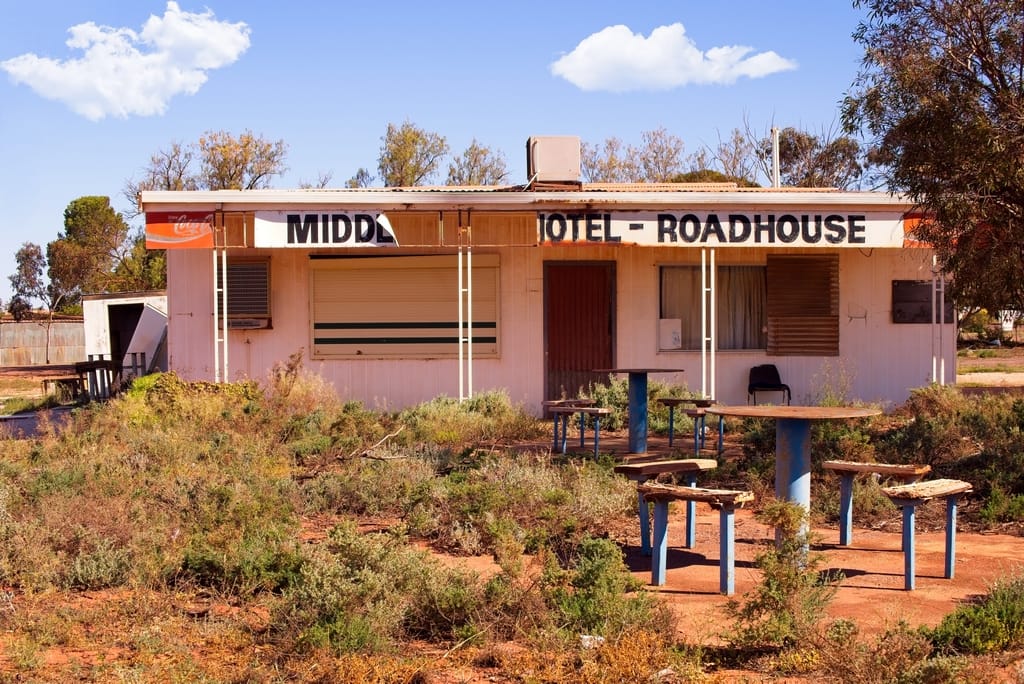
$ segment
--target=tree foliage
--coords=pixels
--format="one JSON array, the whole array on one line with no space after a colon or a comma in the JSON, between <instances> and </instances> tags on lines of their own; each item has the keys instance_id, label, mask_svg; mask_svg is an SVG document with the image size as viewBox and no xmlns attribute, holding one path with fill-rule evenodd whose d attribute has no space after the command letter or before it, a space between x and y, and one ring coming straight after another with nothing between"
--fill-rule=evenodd
<instances>
[{"instance_id":1,"label":"tree foliage","mask_svg":"<svg viewBox=\"0 0 1024 684\"><path fill-rule=\"evenodd\" d=\"M616 137L607 138L602 145L583 143L581 147L581 175L585 181L616 183L646 182L650 183L669 182L672 177L684 172L684 144L681 138L670 133L663 127L655 130L643 132L641 136L642 145L638 147L626 145Z\"/></svg>"},{"instance_id":2,"label":"tree foliage","mask_svg":"<svg viewBox=\"0 0 1024 684\"><path fill-rule=\"evenodd\" d=\"M346 187L352 189L363 188L370 187L375 177L364 167L360 167L354 175L354 176L346 181Z\"/></svg>"},{"instance_id":3,"label":"tree foliage","mask_svg":"<svg viewBox=\"0 0 1024 684\"><path fill-rule=\"evenodd\" d=\"M447 184L461 186L501 185L505 182L508 176L508 171L504 155L500 152L494 152L488 147L482 145L474 138L471 143L461 155L450 162L448 170Z\"/></svg>"},{"instance_id":4,"label":"tree foliage","mask_svg":"<svg viewBox=\"0 0 1024 684\"><path fill-rule=\"evenodd\" d=\"M856 0L855 5L869 11L853 36L865 49L860 71L843 105L843 121L848 130L867 134L887 185L893 190L906 193L928 217L915 228L915 236L935 247L940 266L954 277L950 292L963 304L1003 309L1024 309L1024 182L1024 6L1020 0L948 0L942 3L931 0Z\"/></svg>"},{"instance_id":5,"label":"tree foliage","mask_svg":"<svg viewBox=\"0 0 1024 684\"><path fill-rule=\"evenodd\" d=\"M433 177L449 149L446 139L439 134L427 131L407 121L400 126L389 123L381 145L378 167L381 179L386 187L407 187L428 184Z\"/></svg>"},{"instance_id":6,"label":"tree foliage","mask_svg":"<svg viewBox=\"0 0 1024 684\"><path fill-rule=\"evenodd\" d=\"M226 131L209 131L200 137L197 145L200 161L200 168L198 172L198 187L211 190L249 190L269 187L272 177L283 172L287 148L283 140L270 141L247 130L236 138Z\"/></svg>"},{"instance_id":7,"label":"tree foliage","mask_svg":"<svg viewBox=\"0 0 1024 684\"><path fill-rule=\"evenodd\" d=\"M791 127L786 127L779 131L778 142L779 172L781 186L851 189L862 177L865 168L860 144L850 136L833 137L829 132L818 135ZM758 142L757 151L765 176L772 177L772 141L769 136Z\"/></svg>"},{"instance_id":8,"label":"tree foliage","mask_svg":"<svg viewBox=\"0 0 1024 684\"><path fill-rule=\"evenodd\" d=\"M46 259L39 245L29 242L25 242L15 255L15 259L17 267L15 273L8 278L14 295L8 303L8 312L18 321L23 320L31 311L31 300L39 300L49 304L48 289L44 274L46 267Z\"/></svg>"},{"instance_id":9,"label":"tree foliage","mask_svg":"<svg viewBox=\"0 0 1024 684\"><path fill-rule=\"evenodd\" d=\"M112 208L108 196L84 196L70 202L64 213L64 231L47 246L46 260L48 267L50 305L65 311L78 306L82 293L120 291L116 269L128 257L130 248L129 229L121 214Z\"/></svg>"},{"instance_id":10,"label":"tree foliage","mask_svg":"<svg viewBox=\"0 0 1024 684\"><path fill-rule=\"evenodd\" d=\"M724 176L742 180L741 186L756 187L756 182L758 170L758 161L755 141L736 127L724 141L720 137L717 145L710 155L714 163ZM697 170L707 168L702 164Z\"/></svg>"},{"instance_id":11,"label":"tree foliage","mask_svg":"<svg viewBox=\"0 0 1024 684\"><path fill-rule=\"evenodd\" d=\"M144 169L140 180L128 179L122 192L132 205L129 218L139 215L138 198L141 191L168 191L250 189L270 187L271 178L284 172L287 147L283 140L271 141L248 130L236 137L226 131L207 131L196 143L184 144L175 140L168 148L155 152Z\"/></svg>"}]
</instances>

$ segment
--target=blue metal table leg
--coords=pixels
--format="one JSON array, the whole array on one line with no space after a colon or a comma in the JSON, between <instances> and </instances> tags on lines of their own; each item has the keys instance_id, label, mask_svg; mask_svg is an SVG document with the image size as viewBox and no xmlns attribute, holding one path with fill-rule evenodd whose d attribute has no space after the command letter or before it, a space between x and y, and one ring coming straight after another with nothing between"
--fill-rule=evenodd
<instances>
[{"instance_id":1,"label":"blue metal table leg","mask_svg":"<svg viewBox=\"0 0 1024 684\"><path fill-rule=\"evenodd\" d=\"M903 507L903 520L902 541L904 553L905 577L905 589L909 591L915 589L915 513L916 505L907 503Z\"/></svg>"},{"instance_id":2,"label":"blue metal table leg","mask_svg":"<svg viewBox=\"0 0 1024 684\"><path fill-rule=\"evenodd\" d=\"M674 437L674 406L670 405L668 408L669 412L669 425L668 446L672 448Z\"/></svg>"},{"instance_id":3,"label":"blue metal table leg","mask_svg":"<svg viewBox=\"0 0 1024 684\"><path fill-rule=\"evenodd\" d=\"M718 420L718 445L717 452L720 457L724 452L724 416L719 415Z\"/></svg>"},{"instance_id":4,"label":"blue metal table leg","mask_svg":"<svg viewBox=\"0 0 1024 684\"><path fill-rule=\"evenodd\" d=\"M852 515L853 497L854 473L842 473L840 482L839 541L840 545L849 546L852 541Z\"/></svg>"},{"instance_id":5,"label":"blue metal table leg","mask_svg":"<svg viewBox=\"0 0 1024 684\"><path fill-rule=\"evenodd\" d=\"M811 474L810 443L810 421L805 419L781 418L776 420L776 475L775 492L778 499L799 504L809 513L811 496L810 491ZM801 532L807 534L809 522L805 519Z\"/></svg>"},{"instance_id":6,"label":"blue metal table leg","mask_svg":"<svg viewBox=\"0 0 1024 684\"><path fill-rule=\"evenodd\" d=\"M667 557L667 535L669 502L665 500L659 500L654 503L654 552L652 558L652 584L658 586L664 585L666 581Z\"/></svg>"},{"instance_id":7,"label":"blue metal table leg","mask_svg":"<svg viewBox=\"0 0 1024 684\"><path fill-rule=\"evenodd\" d=\"M631 453L647 453L647 433L648 423L647 400L647 373L628 373L628 406L629 424L628 435L629 449Z\"/></svg>"},{"instance_id":8,"label":"blue metal table leg","mask_svg":"<svg viewBox=\"0 0 1024 684\"><path fill-rule=\"evenodd\" d=\"M720 592L726 595L733 595L735 591L735 533L734 526L735 510L733 506L723 505L720 512Z\"/></svg>"},{"instance_id":9,"label":"blue metal table leg","mask_svg":"<svg viewBox=\"0 0 1024 684\"><path fill-rule=\"evenodd\" d=\"M552 451L558 451L559 441L559 423L560 415L557 413L553 413L553 442Z\"/></svg>"},{"instance_id":10,"label":"blue metal table leg","mask_svg":"<svg viewBox=\"0 0 1024 684\"><path fill-rule=\"evenodd\" d=\"M695 548L696 511L696 502L689 499L686 503L686 527L685 548ZM696 487L697 479L696 474L688 474L686 479L688 487Z\"/></svg>"},{"instance_id":11,"label":"blue metal table leg","mask_svg":"<svg viewBox=\"0 0 1024 684\"><path fill-rule=\"evenodd\" d=\"M638 492L637 498L638 504L638 514L640 531L641 551L641 555L650 556L652 553L650 526L650 514L646 500L642 492Z\"/></svg>"},{"instance_id":12,"label":"blue metal table leg","mask_svg":"<svg viewBox=\"0 0 1024 684\"><path fill-rule=\"evenodd\" d=\"M958 495L954 495L947 498L946 534L945 543L945 577L951 580L954 576L955 554L956 521L957 517L957 503Z\"/></svg>"}]
</instances>

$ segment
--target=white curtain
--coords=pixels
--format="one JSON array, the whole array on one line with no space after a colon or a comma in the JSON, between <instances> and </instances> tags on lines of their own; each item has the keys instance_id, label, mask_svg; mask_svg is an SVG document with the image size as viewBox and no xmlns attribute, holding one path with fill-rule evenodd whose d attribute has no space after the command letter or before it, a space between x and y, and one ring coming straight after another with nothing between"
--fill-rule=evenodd
<instances>
[{"instance_id":1,"label":"white curtain","mask_svg":"<svg viewBox=\"0 0 1024 684\"><path fill-rule=\"evenodd\" d=\"M718 346L720 350L766 348L766 271L764 266L719 266L717 273L717 292ZM681 320L682 349L698 350L701 346L701 272L699 266L673 266L661 268L661 318Z\"/></svg>"}]
</instances>

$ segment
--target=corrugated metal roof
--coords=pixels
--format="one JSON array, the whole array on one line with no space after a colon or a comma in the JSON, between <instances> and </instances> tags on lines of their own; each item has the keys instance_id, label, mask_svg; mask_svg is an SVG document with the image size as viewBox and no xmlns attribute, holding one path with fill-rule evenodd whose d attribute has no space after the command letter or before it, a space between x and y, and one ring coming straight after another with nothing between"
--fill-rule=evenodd
<instances>
[{"instance_id":1,"label":"corrugated metal roof","mask_svg":"<svg viewBox=\"0 0 1024 684\"><path fill-rule=\"evenodd\" d=\"M649 205L668 206L786 206L883 207L909 211L914 205L908 198L884 192L844 191L826 188L740 188L727 183L672 183L648 184L630 183L548 187L542 190L529 189L524 186L433 186L290 190L148 191L140 193L142 211L177 210L256 210L275 207L302 206L364 206L382 210L436 210L465 208L503 210L530 210L554 207L597 206L626 208L642 208Z\"/></svg>"}]
</instances>

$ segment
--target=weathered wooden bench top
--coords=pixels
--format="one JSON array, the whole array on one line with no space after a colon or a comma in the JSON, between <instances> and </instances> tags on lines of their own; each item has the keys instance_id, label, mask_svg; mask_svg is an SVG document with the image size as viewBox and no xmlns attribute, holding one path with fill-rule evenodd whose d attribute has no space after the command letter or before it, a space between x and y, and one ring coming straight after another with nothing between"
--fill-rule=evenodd
<instances>
[{"instance_id":1,"label":"weathered wooden bench top","mask_svg":"<svg viewBox=\"0 0 1024 684\"><path fill-rule=\"evenodd\" d=\"M656 400L663 405L670 407L675 407L684 404L691 404L700 407L706 407L714 404L714 399L699 397L661 397Z\"/></svg>"},{"instance_id":2,"label":"weathered wooden bench top","mask_svg":"<svg viewBox=\"0 0 1024 684\"><path fill-rule=\"evenodd\" d=\"M713 459L676 459L678 460L644 461L617 464L613 469L617 473L637 476L710 470L717 467L717 462Z\"/></svg>"},{"instance_id":3,"label":"weathered wooden bench top","mask_svg":"<svg viewBox=\"0 0 1024 684\"><path fill-rule=\"evenodd\" d=\"M585 398L567 398L563 399L547 400L542 402L542 405L549 408L563 406L590 406L595 403L595 399Z\"/></svg>"},{"instance_id":4,"label":"weathered wooden bench top","mask_svg":"<svg viewBox=\"0 0 1024 684\"><path fill-rule=\"evenodd\" d=\"M969 492L973 489L971 483L953 479L937 479L928 481L883 488L882 492L891 498L906 501L916 501L923 502L934 498L955 495Z\"/></svg>"},{"instance_id":5,"label":"weathered wooden bench top","mask_svg":"<svg viewBox=\"0 0 1024 684\"><path fill-rule=\"evenodd\" d=\"M698 501L718 505L736 506L754 500L754 494L750 491L728 490L691 487L653 483L638 485L638 492L642 493L647 501L652 502L674 500Z\"/></svg>"},{"instance_id":6,"label":"weathered wooden bench top","mask_svg":"<svg viewBox=\"0 0 1024 684\"><path fill-rule=\"evenodd\" d=\"M598 407L586 405L575 405L561 404L548 407L548 411L554 414L573 414L577 413L602 416L609 415L614 411L611 407Z\"/></svg>"},{"instance_id":7,"label":"weathered wooden bench top","mask_svg":"<svg viewBox=\"0 0 1024 684\"><path fill-rule=\"evenodd\" d=\"M822 465L824 469L840 472L851 473L873 473L906 477L911 476L919 477L925 475L931 471L930 465L869 463L837 460L824 461Z\"/></svg>"}]
</instances>

